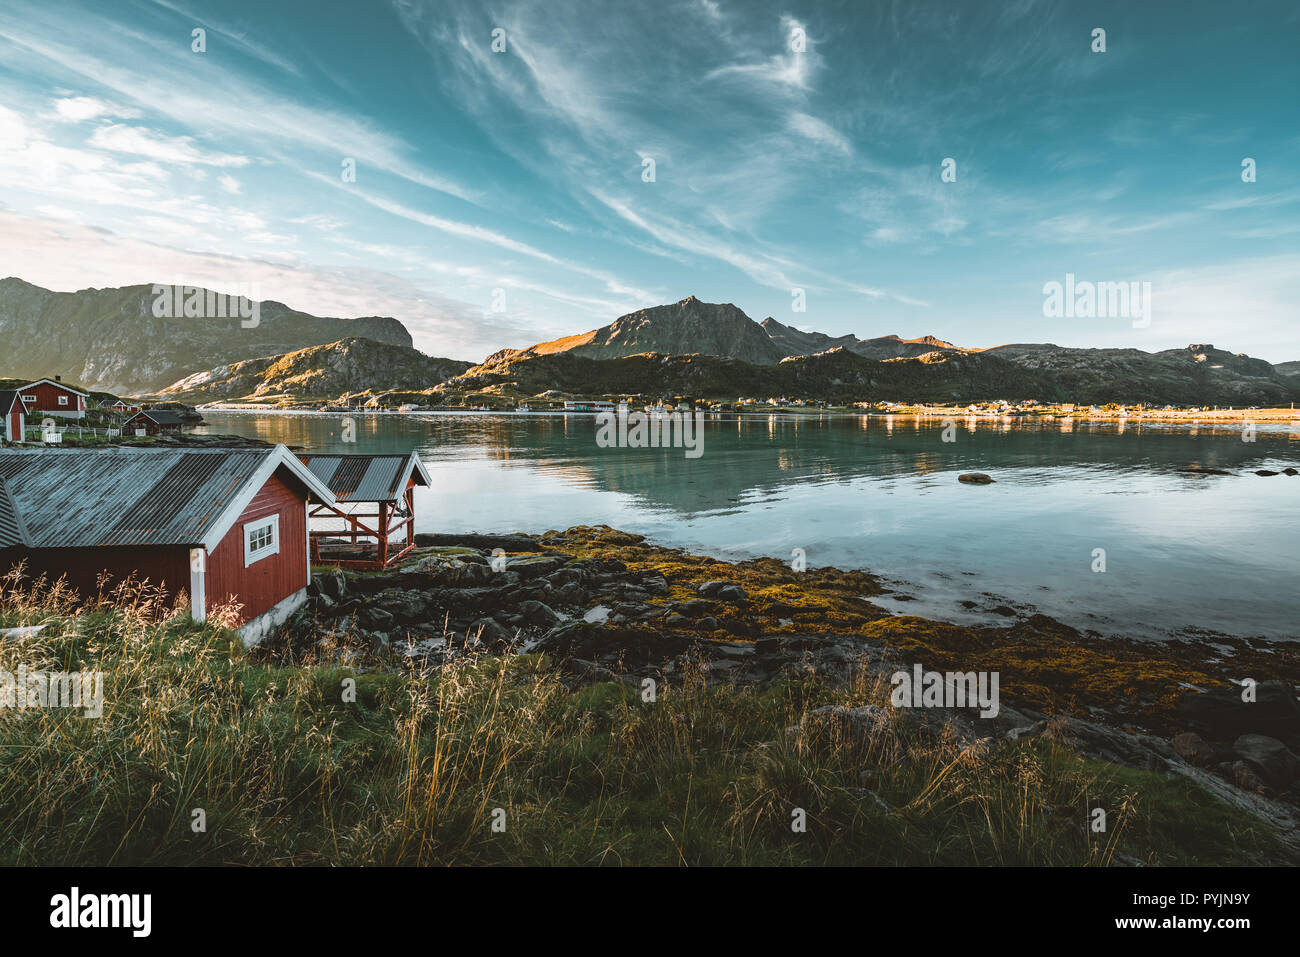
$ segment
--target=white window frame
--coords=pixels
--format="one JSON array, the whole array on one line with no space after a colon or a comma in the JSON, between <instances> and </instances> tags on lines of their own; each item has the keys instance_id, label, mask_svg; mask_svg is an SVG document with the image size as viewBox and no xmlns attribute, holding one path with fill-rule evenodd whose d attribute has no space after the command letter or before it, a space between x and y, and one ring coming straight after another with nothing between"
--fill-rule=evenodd
<instances>
[{"instance_id":1,"label":"white window frame","mask_svg":"<svg viewBox=\"0 0 1300 957\"><path fill-rule=\"evenodd\" d=\"M31 403L33 404L37 402L37 395L22 395L21 398L24 403Z\"/></svg>"},{"instance_id":2,"label":"white window frame","mask_svg":"<svg viewBox=\"0 0 1300 957\"><path fill-rule=\"evenodd\" d=\"M65 395L58 396L58 405L63 406L68 406L68 397Z\"/></svg>"},{"instance_id":3,"label":"white window frame","mask_svg":"<svg viewBox=\"0 0 1300 957\"><path fill-rule=\"evenodd\" d=\"M244 549L244 568L249 567L254 563L272 555L279 554L280 548L279 521L279 513L249 521L243 525ZM271 531L271 544L254 553L251 546L253 535L269 526Z\"/></svg>"}]
</instances>

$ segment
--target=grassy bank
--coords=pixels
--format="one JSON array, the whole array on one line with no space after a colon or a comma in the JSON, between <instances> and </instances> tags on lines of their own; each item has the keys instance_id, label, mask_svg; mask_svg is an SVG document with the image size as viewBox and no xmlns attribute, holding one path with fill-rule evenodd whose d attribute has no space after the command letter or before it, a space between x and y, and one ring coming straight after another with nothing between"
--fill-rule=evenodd
<instances>
[{"instance_id":1,"label":"grassy bank","mask_svg":"<svg viewBox=\"0 0 1300 957\"><path fill-rule=\"evenodd\" d=\"M361 675L326 665L289 667L255 661L215 623L198 628L142 591L115 597L126 607L80 606L59 589L16 594L10 589L0 607L0 626L46 624L40 635L0 639L0 667L8 671L104 671L105 705L99 720L65 709L0 710L0 864L1043 864L1098 865L1135 859L1158 864L1254 864L1279 856L1265 827L1186 782L1082 759L1051 739L964 747L953 737L910 723L893 708L864 735L833 725L792 732L816 706L885 704L888 691L874 682L834 687L812 677L757 689L710 689L689 673L646 703L639 690L611 682L569 692L538 656L489 658L432 676L388 670ZM1094 834L1087 826L1093 808L1107 810L1107 831ZM791 830L794 809L806 811L806 832ZM191 829L196 807L206 813L206 832ZM354 679L355 701L343 700Z\"/></svg>"}]
</instances>

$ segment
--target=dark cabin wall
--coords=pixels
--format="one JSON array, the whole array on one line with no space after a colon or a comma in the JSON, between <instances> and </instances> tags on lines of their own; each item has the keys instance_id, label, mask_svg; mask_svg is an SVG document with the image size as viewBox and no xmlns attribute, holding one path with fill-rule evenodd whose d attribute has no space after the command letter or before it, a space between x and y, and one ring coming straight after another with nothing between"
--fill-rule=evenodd
<instances>
[{"instance_id":1,"label":"dark cabin wall","mask_svg":"<svg viewBox=\"0 0 1300 957\"><path fill-rule=\"evenodd\" d=\"M93 597L101 593L107 595L113 588L133 576L137 582L147 579L150 584L163 586L169 603L180 593L189 594L189 548L181 546L149 546L63 549L0 549L0 573L5 573L26 559L25 576L34 579L44 573L52 581L63 576L72 588L83 596ZM103 587L98 580L104 572L111 577Z\"/></svg>"}]
</instances>

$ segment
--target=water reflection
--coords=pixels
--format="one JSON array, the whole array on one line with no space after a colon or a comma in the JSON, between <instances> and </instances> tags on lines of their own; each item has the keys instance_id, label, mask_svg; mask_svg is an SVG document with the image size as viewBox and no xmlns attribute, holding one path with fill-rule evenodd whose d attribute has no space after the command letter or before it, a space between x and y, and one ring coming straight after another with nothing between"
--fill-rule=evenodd
<instances>
[{"instance_id":1,"label":"water reflection","mask_svg":"<svg viewBox=\"0 0 1300 957\"><path fill-rule=\"evenodd\" d=\"M1291 542L1300 526L1300 477L1256 477L1253 470L1300 464L1300 436L1292 424L1257 424L1255 442L1243 442L1240 427L1225 423L1176 424L1012 417L960 419L945 443L943 418L903 416L764 416L706 419L703 457L688 460L681 449L598 448L593 417L489 414L355 415L357 442L345 444L340 416L208 414L211 431L240 433L317 450L372 451L419 450L435 480L418 501L419 530L537 531L599 521L649 534L661 541L727 557L789 554L793 546L807 549L809 563L862 567L905 578L916 599L909 610L961 620L964 601L987 592L1018 600L1083 626L1130 631L1189 626L1289 638L1300 615L1295 586L1300 567ZM975 488L955 482L958 471L988 471L997 483ZM1089 557L1095 547L1107 548L1109 573L1092 574ZM1197 474L1188 467L1228 470L1229 476Z\"/></svg>"}]
</instances>

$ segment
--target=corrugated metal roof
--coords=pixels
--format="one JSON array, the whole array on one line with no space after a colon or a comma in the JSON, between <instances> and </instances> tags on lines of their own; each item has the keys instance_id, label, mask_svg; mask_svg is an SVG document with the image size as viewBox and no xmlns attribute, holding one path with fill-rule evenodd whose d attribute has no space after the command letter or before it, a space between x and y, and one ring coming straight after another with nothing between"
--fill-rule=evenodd
<instances>
[{"instance_id":1,"label":"corrugated metal roof","mask_svg":"<svg viewBox=\"0 0 1300 957\"><path fill-rule=\"evenodd\" d=\"M26 536L21 517L18 513L6 481L0 478L0 548L22 545L26 543Z\"/></svg>"},{"instance_id":2,"label":"corrugated metal roof","mask_svg":"<svg viewBox=\"0 0 1300 957\"><path fill-rule=\"evenodd\" d=\"M66 450L0 451L0 482L6 484L18 527L24 526L29 547L83 547L125 545L198 544L248 481L277 449L215 449L211 450L106 448Z\"/></svg>"},{"instance_id":3,"label":"corrugated metal roof","mask_svg":"<svg viewBox=\"0 0 1300 957\"><path fill-rule=\"evenodd\" d=\"M300 458L310 471L327 486L339 501L350 502L396 501L404 491L407 477L415 476L417 484L428 485L428 476L415 453L405 454L300 455Z\"/></svg>"}]
</instances>

